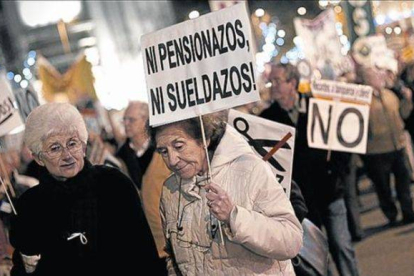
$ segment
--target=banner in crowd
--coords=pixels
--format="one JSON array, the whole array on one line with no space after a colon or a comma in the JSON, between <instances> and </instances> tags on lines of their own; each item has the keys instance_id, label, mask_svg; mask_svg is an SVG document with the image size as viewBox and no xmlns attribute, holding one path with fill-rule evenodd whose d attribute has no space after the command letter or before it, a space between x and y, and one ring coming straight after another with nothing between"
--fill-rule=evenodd
<instances>
[{"instance_id":1,"label":"banner in crowd","mask_svg":"<svg viewBox=\"0 0 414 276\"><path fill-rule=\"evenodd\" d=\"M22 125L23 123L20 116L19 111L15 102L15 98L9 83L4 74L5 73L0 73L0 137L5 135L14 129Z\"/></svg>"},{"instance_id":2,"label":"banner in crowd","mask_svg":"<svg viewBox=\"0 0 414 276\"><path fill-rule=\"evenodd\" d=\"M356 102L361 103L370 104L371 102L373 90L371 86L360 85L348 83L338 82L327 80L313 80L311 84L311 88L313 96L321 98L332 99L340 99L346 101Z\"/></svg>"},{"instance_id":3,"label":"banner in crowd","mask_svg":"<svg viewBox=\"0 0 414 276\"><path fill-rule=\"evenodd\" d=\"M368 131L369 113L369 105L364 105L347 103L311 98L309 104L309 113L307 125L307 139L309 147L321 149L347 152L365 154L366 152Z\"/></svg>"},{"instance_id":4,"label":"banner in crowd","mask_svg":"<svg viewBox=\"0 0 414 276\"><path fill-rule=\"evenodd\" d=\"M348 29L350 34L350 41L352 45L358 38L367 36L375 34L375 28L372 9L371 4L372 1L368 0L348 0L344 6L346 11L348 25Z\"/></svg>"},{"instance_id":5,"label":"banner in crowd","mask_svg":"<svg viewBox=\"0 0 414 276\"><path fill-rule=\"evenodd\" d=\"M72 104L76 104L79 100L83 100L85 98L89 98L93 100L97 99L94 86L94 80L91 63L86 60L86 56L82 53L70 67L66 73L62 74L44 57L38 54L37 63L39 77L42 82L42 90L45 100L49 102L54 101L55 95L64 93Z\"/></svg>"},{"instance_id":6,"label":"banner in crowd","mask_svg":"<svg viewBox=\"0 0 414 276\"><path fill-rule=\"evenodd\" d=\"M21 117L22 117L23 121L25 121L27 117L34 108L40 105L39 102L37 93L31 85L29 85L26 89L20 88L14 91L16 93L14 93Z\"/></svg>"},{"instance_id":7,"label":"banner in crowd","mask_svg":"<svg viewBox=\"0 0 414 276\"><path fill-rule=\"evenodd\" d=\"M281 148L276 151L270 158L268 162L277 180L282 186L289 197L291 186L295 136L295 128L268 120L255 116L247 114L231 109L229 113L228 122L245 138L256 154L263 158L267 155L269 151L287 135L290 133L292 135Z\"/></svg>"},{"instance_id":8,"label":"banner in crowd","mask_svg":"<svg viewBox=\"0 0 414 276\"><path fill-rule=\"evenodd\" d=\"M160 125L222 110L260 100L259 94L257 90L253 58L251 46L253 41L251 36L250 23L245 4L240 4L178 24L150 34L144 35L141 40L149 101L150 125Z\"/></svg>"},{"instance_id":9,"label":"banner in crowd","mask_svg":"<svg viewBox=\"0 0 414 276\"><path fill-rule=\"evenodd\" d=\"M294 24L297 35L302 39L303 49L306 59L308 59L313 67L318 69L325 77L332 77L340 73L339 70L343 56L341 52L342 45L341 44L336 29L335 15L333 9L327 9L315 18L316 19L311 20L300 18L294 18Z\"/></svg>"}]
</instances>

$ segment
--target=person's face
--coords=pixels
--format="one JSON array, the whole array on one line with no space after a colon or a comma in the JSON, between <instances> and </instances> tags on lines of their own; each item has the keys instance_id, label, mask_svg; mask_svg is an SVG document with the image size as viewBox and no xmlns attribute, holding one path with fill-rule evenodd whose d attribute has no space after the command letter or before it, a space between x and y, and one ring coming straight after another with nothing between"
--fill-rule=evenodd
<instances>
[{"instance_id":1,"label":"person's face","mask_svg":"<svg viewBox=\"0 0 414 276\"><path fill-rule=\"evenodd\" d=\"M383 89L385 86L385 77L384 72L378 69L374 68L368 68L364 73L364 80L365 84L370 86L379 91Z\"/></svg>"},{"instance_id":2,"label":"person's face","mask_svg":"<svg viewBox=\"0 0 414 276\"><path fill-rule=\"evenodd\" d=\"M290 110L294 105L295 101L296 85L296 81L292 80L288 81L285 73L285 69L281 68L273 68L269 76L269 80L270 80L272 84L271 91L271 96L273 100L277 101L282 108L286 110Z\"/></svg>"},{"instance_id":3,"label":"person's face","mask_svg":"<svg viewBox=\"0 0 414 276\"><path fill-rule=\"evenodd\" d=\"M65 180L75 176L84 168L84 160L85 146L79 139L77 134L57 134L49 137L42 144L42 150L39 155L40 156L35 157L37 163L42 166L45 166L46 168L52 176L59 180Z\"/></svg>"},{"instance_id":4,"label":"person's face","mask_svg":"<svg viewBox=\"0 0 414 276\"><path fill-rule=\"evenodd\" d=\"M126 110L124 114L123 121L124 123L126 136L131 139L138 137L142 135L146 135L145 126L145 119L141 114L140 116L140 111L132 106L131 106L126 109Z\"/></svg>"},{"instance_id":5,"label":"person's face","mask_svg":"<svg viewBox=\"0 0 414 276\"><path fill-rule=\"evenodd\" d=\"M189 179L197 175L201 175L207 171L207 165L206 154L203 145L189 136L182 127L175 125L171 125L160 130L156 135L156 140L157 150L161 155L168 168L184 179Z\"/></svg>"}]
</instances>

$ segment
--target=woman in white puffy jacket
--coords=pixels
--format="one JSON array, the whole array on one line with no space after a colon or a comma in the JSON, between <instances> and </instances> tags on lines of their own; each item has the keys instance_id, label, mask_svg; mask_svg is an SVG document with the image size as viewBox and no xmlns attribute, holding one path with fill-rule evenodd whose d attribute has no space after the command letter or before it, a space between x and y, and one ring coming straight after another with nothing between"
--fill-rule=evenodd
<instances>
[{"instance_id":1,"label":"woman in white puffy jacket","mask_svg":"<svg viewBox=\"0 0 414 276\"><path fill-rule=\"evenodd\" d=\"M211 177L208 168L208 162L203 144L199 119L194 118L149 129L153 141L169 169L174 172L164 183L160 207L167 247L171 257L166 261L170 275L273 275L287 276L295 275L290 259L297 255L302 245L302 229L289 201L268 165L254 154L247 142L230 126L212 116L204 116L204 125L211 165Z\"/></svg>"}]
</instances>

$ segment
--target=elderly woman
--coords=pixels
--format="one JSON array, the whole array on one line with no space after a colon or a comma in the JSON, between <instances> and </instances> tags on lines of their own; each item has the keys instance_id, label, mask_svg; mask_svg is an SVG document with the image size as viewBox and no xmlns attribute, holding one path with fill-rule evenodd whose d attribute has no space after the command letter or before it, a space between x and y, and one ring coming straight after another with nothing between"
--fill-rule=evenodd
<instances>
[{"instance_id":1,"label":"elderly woman","mask_svg":"<svg viewBox=\"0 0 414 276\"><path fill-rule=\"evenodd\" d=\"M161 264L156 264L157 258L156 248L142 210L140 201L131 181L118 170L102 166L93 166L85 157L85 151L88 135L83 119L77 109L69 104L51 103L37 107L27 118L25 136L25 142L31 151L37 163L43 167L39 185L28 190L17 201L17 215L12 224L11 241L15 249L13 275L60 275L139 275L139 271L156 268Z\"/></svg>"},{"instance_id":2,"label":"elderly woman","mask_svg":"<svg viewBox=\"0 0 414 276\"><path fill-rule=\"evenodd\" d=\"M153 128L149 130L158 151L173 174L164 183L160 209L169 252L171 257L167 263L169 274L196 275L295 275L290 261L300 250L302 243L302 228L294 213L291 205L268 165L255 155L245 140L231 127L222 122L218 122L211 116L204 116L204 125L211 164L212 176L208 171L208 163L203 145L199 120L195 118Z\"/></svg>"}]
</instances>

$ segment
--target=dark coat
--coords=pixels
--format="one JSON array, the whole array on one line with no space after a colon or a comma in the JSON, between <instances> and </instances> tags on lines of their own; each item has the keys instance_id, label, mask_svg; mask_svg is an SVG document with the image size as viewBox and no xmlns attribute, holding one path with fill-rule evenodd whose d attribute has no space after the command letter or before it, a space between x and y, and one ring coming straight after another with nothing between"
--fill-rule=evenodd
<instances>
[{"instance_id":1,"label":"dark coat","mask_svg":"<svg viewBox=\"0 0 414 276\"><path fill-rule=\"evenodd\" d=\"M102 166L92 166L86 159L84 169L78 175L63 182L55 180L45 169L41 172L40 184L30 189L21 196L17 202L17 208L18 216L13 219L10 236L12 244L16 249L14 256L14 267L11 275L26 275L18 252L28 255L42 254L35 272L27 275L37 276L96 275L144 275L143 271L152 270L160 265L153 239L142 209L140 199L130 180L118 170ZM74 233L84 233L88 241L87 244L82 244L80 238L68 240L69 236Z\"/></svg>"},{"instance_id":2,"label":"dark coat","mask_svg":"<svg viewBox=\"0 0 414 276\"><path fill-rule=\"evenodd\" d=\"M328 162L327 157L328 151L310 148L307 142L307 130L308 112L300 113L296 124L293 123L288 114L288 112L281 108L276 101L271 106L260 114L260 117L291 126L296 128L295 149L293 167L293 178L300 186L309 210L309 217L313 222L319 226L321 224L320 219L321 212L323 212L331 202L343 197L344 193L344 179L349 171L350 154L341 152L331 152L331 157ZM306 101L307 106L309 101Z\"/></svg>"},{"instance_id":3,"label":"dark coat","mask_svg":"<svg viewBox=\"0 0 414 276\"><path fill-rule=\"evenodd\" d=\"M129 175L137 188L141 191L143 176L151 161L155 150L154 146L150 146L141 157L137 156L135 151L130 147L130 141L128 138L127 140L118 151L115 156L118 157L125 163Z\"/></svg>"}]
</instances>

